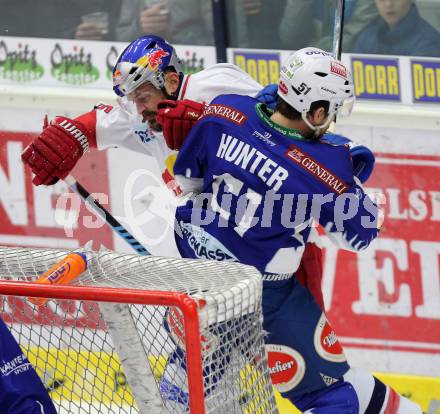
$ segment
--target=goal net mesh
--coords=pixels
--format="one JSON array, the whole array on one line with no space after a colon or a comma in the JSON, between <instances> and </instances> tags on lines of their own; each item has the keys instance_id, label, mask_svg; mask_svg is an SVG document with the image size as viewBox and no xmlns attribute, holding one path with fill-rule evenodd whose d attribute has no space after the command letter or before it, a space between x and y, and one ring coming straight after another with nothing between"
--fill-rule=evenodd
<instances>
[{"instance_id":1,"label":"goal net mesh","mask_svg":"<svg viewBox=\"0 0 440 414\"><path fill-rule=\"evenodd\" d=\"M197 355L202 365L203 378L198 378L203 384L206 413L277 413L268 369L262 326L261 292L262 284L260 275L254 268L236 263L230 263L121 254L109 251L86 251L88 269L71 284L79 286L114 288L114 302L118 301L119 293L128 288L154 293L160 305L118 304L77 300L50 299L42 306L33 305L26 296L6 296L0 287L2 317L43 381L60 413L135 413L142 412L187 413L192 390L188 386L185 341L186 330L182 309L169 305L163 298L170 292L184 293L197 302L198 309L201 352ZM62 250L0 247L0 279L28 282L32 282L70 252ZM147 408L152 395L156 396L157 411Z\"/></svg>"}]
</instances>

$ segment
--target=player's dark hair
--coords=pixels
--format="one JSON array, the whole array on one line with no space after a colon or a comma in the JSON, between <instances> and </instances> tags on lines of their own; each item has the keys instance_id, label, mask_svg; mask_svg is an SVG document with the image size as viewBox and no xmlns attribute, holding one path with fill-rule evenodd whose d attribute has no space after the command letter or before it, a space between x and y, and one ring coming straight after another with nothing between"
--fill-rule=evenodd
<instances>
[{"instance_id":1,"label":"player's dark hair","mask_svg":"<svg viewBox=\"0 0 440 414\"><path fill-rule=\"evenodd\" d=\"M301 113L296 110L280 97L278 95L276 105L276 111L280 113L287 118L293 120L302 120ZM318 108L323 107L325 111L326 115L328 115L329 108L330 104L329 101L320 100L312 103L310 109L309 113L312 113L318 109Z\"/></svg>"}]
</instances>

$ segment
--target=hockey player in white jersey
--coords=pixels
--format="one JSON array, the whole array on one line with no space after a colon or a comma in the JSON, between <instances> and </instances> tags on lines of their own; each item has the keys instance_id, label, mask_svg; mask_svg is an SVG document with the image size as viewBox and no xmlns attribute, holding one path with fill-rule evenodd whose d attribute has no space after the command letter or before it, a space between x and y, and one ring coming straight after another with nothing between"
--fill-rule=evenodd
<instances>
[{"instance_id":1,"label":"hockey player in white jersey","mask_svg":"<svg viewBox=\"0 0 440 414\"><path fill-rule=\"evenodd\" d=\"M102 150L114 147L120 147L149 155L156 159L164 181L171 187L173 178L168 159L174 154L167 146L161 133L161 127L155 121L158 103L165 99L188 99L208 102L220 94L226 92L254 96L263 88L237 66L228 63L214 65L198 73L191 75L184 75L182 66L173 47L162 38L152 35L141 37L129 44L121 54L114 68L113 75L114 90L119 97L117 106L99 105L93 110L73 119L58 116L23 153L23 161L29 165L35 175L33 181L35 185L50 185L67 176L81 156L91 148Z\"/></svg>"}]
</instances>

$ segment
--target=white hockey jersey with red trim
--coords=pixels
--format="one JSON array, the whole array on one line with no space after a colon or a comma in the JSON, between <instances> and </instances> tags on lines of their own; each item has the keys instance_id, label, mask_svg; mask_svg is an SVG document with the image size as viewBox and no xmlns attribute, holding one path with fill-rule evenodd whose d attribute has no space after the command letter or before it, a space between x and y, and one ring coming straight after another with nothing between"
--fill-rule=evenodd
<instances>
[{"instance_id":1,"label":"white hockey jersey with red trim","mask_svg":"<svg viewBox=\"0 0 440 414\"><path fill-rule=\"evenodd\" d=\"M173 176L172 168L176 153L167 147L162 134L151 130L147 123L143 123L141 116L137 114L135 105L123 97L119 102L119 106L106 110L97 110L96 115L96 140L97 148L101 150L113 147L121 147L149 155L155 158L159 165L159 169L163 172L162 177L166 184L172 186ZM193 75L185 75L179 92L178 99L188 99L203 102L209 102L217 96L223 94L234 94L255 96L263 87L252 79L249 75L233 64L221 63L209 67Z\"/></svg>"}]
</instances>

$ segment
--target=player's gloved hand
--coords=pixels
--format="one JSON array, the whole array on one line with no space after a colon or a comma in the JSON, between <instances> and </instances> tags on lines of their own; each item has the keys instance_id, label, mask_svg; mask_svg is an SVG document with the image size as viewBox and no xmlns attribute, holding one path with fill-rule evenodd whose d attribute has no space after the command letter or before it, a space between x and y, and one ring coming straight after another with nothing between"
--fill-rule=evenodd
<instances>
[{"instance_id":1,"label":"player's gloved hand","mask_svg":"<svg viewBox=\"0 0 440 414\"><path fill-rule=\"evenodd\" d=\"M269 84L261 90L258 93L255 98L266 105L268 107L273 110L275 110L276 103L278 94L277 95L278 85L276 84Z\"/></svg>"},{"instance_id":2,"label":"player's gloved hand","mask_svg":"<svg viewBox=\"0 0 440 414\"><path fill-rule=\"evenodd\" d=\"M158 112L156 118L158 123L162 124L163 134L168 147L173 150L179 150L192 127L202 114L204 109L204 103L201 103L185 99L180 101L166 100L159 103L158 108Z\"/></svg>"},{"instance_id":3,"label":"player's gloved hand","mask_svg":"<svg viewBox=\"0 0 440 414\"><path fill-rule=\"evenodd\" d=\"M330 133L326 133L321 139L321 141L326 141L331 144L340 145L348 144L350 153L352 159L354 174L359 180L363 183L369 178L373 170L374 165L375 161L375 157L372 151L366 147L355 142L341 135Z\"/></svg>"},{"instance_id":4,"label":"player's gloved hand","mask_svg":"<svg viewBox=\"0 0 440 414\"><path fill-rule=\"evenodd\" d=\"M74 167L82 155L88 150L89 146L87 134L87 130L81 122L64 117L57 117L49 125L46 118L42 133L30 144L26 148L23 152L21 157L24 163L27 164L35 175L32 182L37 186L42 184L47 185L55 184L60 179L64 179Z\"/></svg>"}]
</instances>

